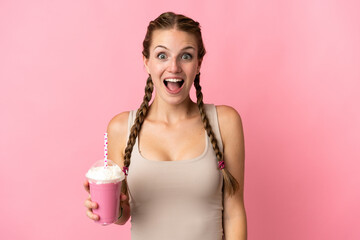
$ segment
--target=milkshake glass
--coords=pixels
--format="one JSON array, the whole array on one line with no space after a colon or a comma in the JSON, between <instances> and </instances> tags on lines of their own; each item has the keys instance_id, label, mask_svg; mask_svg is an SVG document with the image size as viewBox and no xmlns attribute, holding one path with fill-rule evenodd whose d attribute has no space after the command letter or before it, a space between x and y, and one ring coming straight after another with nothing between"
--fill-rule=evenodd
<instances>
[{"instance_id":1,"label":"milkshake glass","mask_svg":"<svg viewBox=\"0 0 360 240\"><path fill-rule=\"evenodd\" d=\"M120 196L122 180L124 180L125 176L120 167L115 163L107 158L107 165L108 166L104 167L104 160L100 160L95 163L88 171L86 175L89 182L91 201L95 202L99 205L97 209L93 209L93 213L99 215L99 220L94 222L98 223L102 225L107 225L116 222L119 216Z\"/></svg>"}]
</instances>

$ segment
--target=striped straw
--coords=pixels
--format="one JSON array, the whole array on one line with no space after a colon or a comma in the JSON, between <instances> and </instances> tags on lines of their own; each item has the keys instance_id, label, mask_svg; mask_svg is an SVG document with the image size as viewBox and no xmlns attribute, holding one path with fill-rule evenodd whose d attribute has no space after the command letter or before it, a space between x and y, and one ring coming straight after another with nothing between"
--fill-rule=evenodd
<instances>
[{"instance_id":1,"label":"striped straw","mask_svg":"<svg viewBox=\"0 0 360 240\"><path fill-rule=\"evenodd\" d=\"M108 138L107 133L104 133L104 168L107 168L108 164L107 163L107 154L108 156L107 151Z\"/></svg>"}]
</instances>

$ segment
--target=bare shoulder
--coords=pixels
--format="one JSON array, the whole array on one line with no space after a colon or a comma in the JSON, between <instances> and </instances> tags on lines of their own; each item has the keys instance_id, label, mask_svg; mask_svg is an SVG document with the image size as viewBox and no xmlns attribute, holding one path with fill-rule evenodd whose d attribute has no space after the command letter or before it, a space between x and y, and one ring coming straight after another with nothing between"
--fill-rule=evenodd
<instances>
[{"instance_id":1,"label":"bare shoulder","mask_svg":"<svg viewBox=\"0 0 360 240\"><path fill-rule=\"evenodd\" d=\"M127 132L127 128L129 113L129 111L125 111L127 112L123 112L116 115L111 119L108 125L108 134L111 134L119 136L120 134L120 136Z\"/></svg>"},{"instance_id":2,"label":"bare shoulder","mask_svg":"<svg viewBox=\"0 0 360 240\"><path fill-rule=\"evenodd\" d=\"M220 131L222 135L224 143L230 136L230 138L234 136L234 134L240 134L242 135L243 130L241 117L237 110L230 106L222 105L218 105L220 106L216 106L219 124Z\"/></svg>"},{"instance_id":3,"label":"bare shoulder","mask_svg":"<svg viewBox=\"0 0 360 240\"><path fill-rule=\"evenodd\" d=\"M110 121L107 128L108 138L108 158L114 161L121 166L123 165L123 157L127 139L127 134L129 111L128 111L117 114Z\"/></svg>"}]
</instances>

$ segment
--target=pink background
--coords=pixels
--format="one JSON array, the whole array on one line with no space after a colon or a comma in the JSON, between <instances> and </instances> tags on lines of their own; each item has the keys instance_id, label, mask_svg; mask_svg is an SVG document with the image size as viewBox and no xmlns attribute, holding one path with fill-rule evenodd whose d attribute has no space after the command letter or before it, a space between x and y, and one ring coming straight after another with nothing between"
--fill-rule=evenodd
<instances>
[{"instance_id":1,"label":"pink background","mask_svg":"<svg viewBox=\"0 0 360 240\"><path fill-rule=\"evenodd\" d=\"M213 2L207 1L106 1L83 0L69 1L2 1L0 3L0 122L0 181L1 185L0 210L0 239L101 239L105 237L113 239L130 239L130 225L101 227L86 218L83 203L87 195L82 185L87 168L103 154L103 134L110 119L117 113L139 107L147 74L142 64L141 47L148 22L163 12L170 10L190 16L201 23L207 54L204 60L202 71L203 90L206 102L234 106L242 116L244 126L246 151L245 200L248 219L248 232L250 240L360 239L359 221L360 217L359 163L360 121L360 32L359 1L314 0L300 1L291 0L265 1L258 0Z\"/></svg>"}]
</instances>

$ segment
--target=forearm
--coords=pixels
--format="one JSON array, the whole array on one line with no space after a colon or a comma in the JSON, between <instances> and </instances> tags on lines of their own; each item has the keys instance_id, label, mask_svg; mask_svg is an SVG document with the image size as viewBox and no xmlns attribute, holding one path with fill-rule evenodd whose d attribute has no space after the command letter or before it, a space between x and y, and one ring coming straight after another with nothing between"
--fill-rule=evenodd
<instances>
[{"instance_id":1,"label":"forearm","mask_svg":"<svg viewBox=\"0 0 360 240\"><path fill-rule=\"evenodd\" d=\"M224 222L225 240L247 240L247 222L245 210L240 215L231 217L232 218L224 219Z\"/></svg>"}]
</instances>

